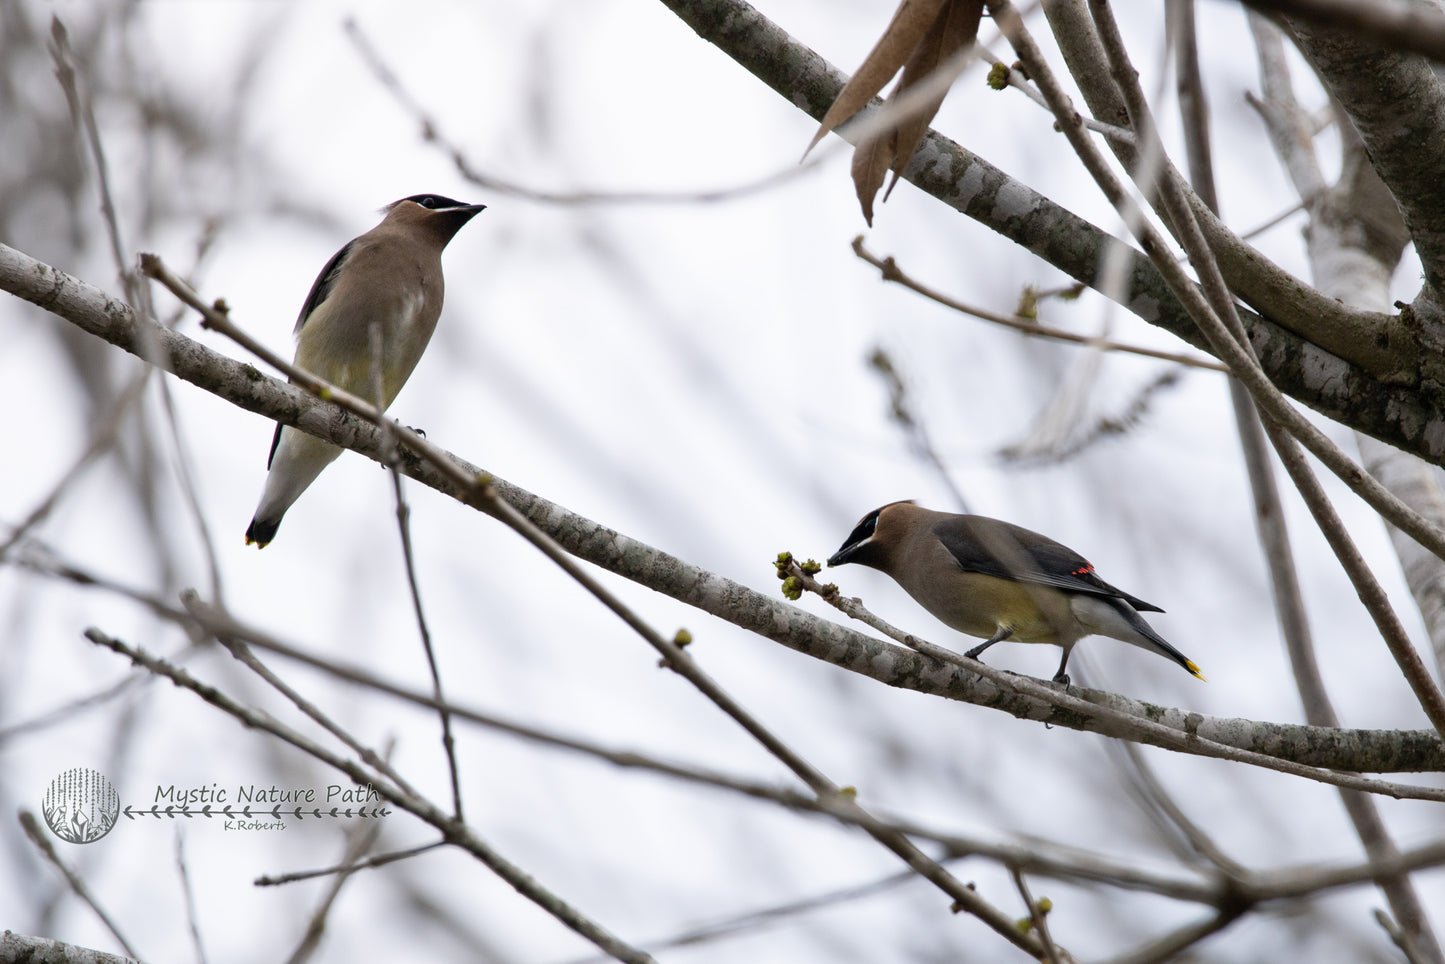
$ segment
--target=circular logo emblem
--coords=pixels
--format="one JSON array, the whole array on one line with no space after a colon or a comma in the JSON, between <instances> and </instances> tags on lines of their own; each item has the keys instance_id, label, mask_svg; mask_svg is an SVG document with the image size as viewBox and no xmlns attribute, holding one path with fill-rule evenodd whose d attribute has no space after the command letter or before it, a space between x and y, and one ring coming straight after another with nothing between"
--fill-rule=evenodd
<instances>
[{"instance_id":1,"label":"circular logo emblem","mask_svg":"<svg viewBox=\"0 0 1445 964\"><path fill-rule=\"evenodd\" d=\"M90 843L103 837L115 826L120 810L120 801L117 791L107 778L98 772L89 768L77 767L64 772L51 782L43 799L42 810L48 826L58 837L71 843Z\"/></svg>"}]
</instances>

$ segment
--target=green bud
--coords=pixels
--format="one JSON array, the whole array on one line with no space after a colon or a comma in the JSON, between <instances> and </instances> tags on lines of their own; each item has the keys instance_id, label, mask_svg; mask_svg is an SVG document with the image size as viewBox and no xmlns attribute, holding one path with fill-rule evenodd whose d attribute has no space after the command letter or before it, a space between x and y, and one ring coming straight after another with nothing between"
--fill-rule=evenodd
<instances>
[{"instance_id":1,"label":"green bud","mask_svg":"<svg viewBox=\"0 0 1445 964\"><path fill-rule=\"evenodd\" d=\"M1038 314L1038 290L1032 286L1025 286L1015 311L1016 316L1032 320L1037 320Z\"/></svg>"}]
</instances>

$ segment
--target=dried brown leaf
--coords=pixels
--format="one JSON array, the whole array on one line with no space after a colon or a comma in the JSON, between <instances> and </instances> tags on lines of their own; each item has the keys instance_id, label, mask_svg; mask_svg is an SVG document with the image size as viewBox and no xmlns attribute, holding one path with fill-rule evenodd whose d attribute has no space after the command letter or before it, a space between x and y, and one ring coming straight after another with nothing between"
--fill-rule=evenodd
<instances>
[{"instance_id":1,"label":"dried brown leaf","mask_svg":"<svg viewBox=\"0 0 1445 964\"><path fill-rule=\"evenodd\" d=\"M855 186L855 190L867 224L871 227L873 216L873 202L883 183L896 149L897 129L891 127L877 135L859 143L855 149L852 164L852 176Z\"/></svg>"},{"instance_id":2,"label":"dried brown leaf","mask_svg":"<svg viewBox=\"0 0 1445 964\"><path fill-rule=\"evenodd\" d=\"M808 145L804 156L828 133L862 109L905 64L936 20L946 0L902 0L886 30L862 64L846 84L825 115L818 131Z\"/></svg>"},{"instance_id":3,"label":"dried brown leaf","mask_svg":"<svg viewBox=\"0 0 1445 964\"><path fill-rule=\"evenodd\" d=\"M895 172L889 193L918 146L947 94L945 88L913 105L895 121L875 135L860 142L855 151L852 172L856 191L866 220L871 227L874 200L891 166ZM908 59L899 82L886 100L894 106L912 88L921 84L937 70L945 66L958 51L972 44L976 38L984 0L946 0Z\"/></svg>"},{"instance_id":4,"label":"dried brown leaf","mask_svg":"<svg viewBox=\"0 0 1445 964\"><path fill-rule=\"evenodd\" d=\"M944 65L958 52L976 41L983 8L983 0L947 0L934 23L905 66L902 77L890 100L917 84ZM943 90L901 121L897 129L895 152L891 160L894 176L889 188L889 194L918 146L946 96L948 90Z\"/></svg>"}]
</instances>

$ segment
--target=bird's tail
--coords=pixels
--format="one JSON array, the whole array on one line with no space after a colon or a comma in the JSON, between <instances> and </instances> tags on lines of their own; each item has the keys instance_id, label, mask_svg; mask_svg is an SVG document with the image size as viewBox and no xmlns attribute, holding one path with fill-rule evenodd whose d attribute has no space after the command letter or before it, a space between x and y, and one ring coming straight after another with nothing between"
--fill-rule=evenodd
<instances>
[{"instance_id":1,"label":"bird's tail","mask_svg":"<svg viewBox=\"0 0 1445 964\"><path fill-rule=\"evenodd\" d=\"M256 544L262 549L273 539L285 513L327 465L342 453L342 449L291 428L286 428L277 434L272 450L268 473L263 492L246 535L246 545Z\"/></svg>"},{"instance_id":2,"label":"bird's tail","mask_svg":"<svg viewBox=\"0 0 1445 964\"><path fill-rule=\"evenodd\" d=\"M258 516L252 519L245 533L245 542L248 546L254 544L263 549L273 540L279 528L280 521L279 517L273 520L267 519L263 520Z\"/></svg>"},{"instance_id":3,"label":"bird's tail","mask_svg":"<svg viewBox=\"0 0 1445 964\"><path fill-rule=\"evenodd\" d=\"M1093 632L1123 641L1170 658L1201 681L1206 680L1199 667L1161 636L1123 599L1091 596L1076 598L1074 608L1076 617Z\"/></svg>"}]
</instances>

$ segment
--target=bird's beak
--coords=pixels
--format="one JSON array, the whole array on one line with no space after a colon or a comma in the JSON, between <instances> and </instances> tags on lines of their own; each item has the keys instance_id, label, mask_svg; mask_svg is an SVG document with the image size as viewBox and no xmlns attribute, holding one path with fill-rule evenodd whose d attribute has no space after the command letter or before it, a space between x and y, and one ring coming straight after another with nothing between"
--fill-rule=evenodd
<instances>
[{"instance_id":1,"label":"bird's beak","mask_svg":"<svg viewBox=\"0 0 1445 964\"><path fill-rule=\"evenodd\" d=\"M846 545L841 548L826 561L826 564L829 568L845 564L851 560L855 547L850 545Z\"/></svg>"}]
</instances>

